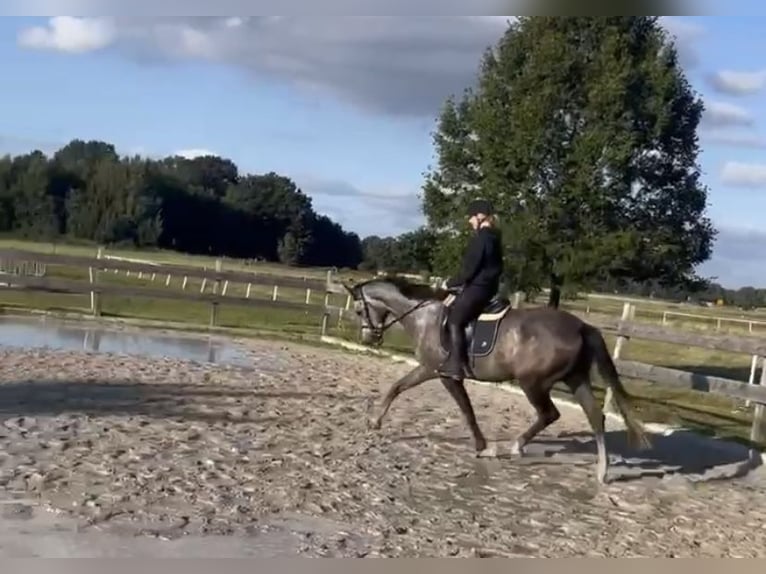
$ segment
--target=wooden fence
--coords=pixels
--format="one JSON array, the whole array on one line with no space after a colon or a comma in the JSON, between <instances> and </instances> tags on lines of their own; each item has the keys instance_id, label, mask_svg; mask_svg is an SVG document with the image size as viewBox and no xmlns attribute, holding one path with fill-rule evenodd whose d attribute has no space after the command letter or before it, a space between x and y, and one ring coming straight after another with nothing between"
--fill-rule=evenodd
<instances>
[{"instance_id":1,"label":"wooden fence","mask_svg":"<svg viewBox=\"0 0 766 574\"><path fill-rule=\"evenodd\" d=\"M215 326L220 305L258 306L300 311L316 315L321 324L322 335L326 332L328 319L333 315L340 315L340 308L329 306L329 294L339 291L332 284L331 271L325 280L273 275L264 273L224 270L221 259L216 261L214 270L200 267L162 264L104 257L101 248L96 257L49 254L8 249L0 249L0 260L34 262L40 265L69 267L88 271L88 280L84 281L46 275L24 274L3 277L0 281L6 290L21 290L90 295L90 309L94 316L101 316L101 295L131 296L148 298L196 301L210 303L210 327ZM165 286L169 285L171 277L183 278L182 289L117 284L99 281L99 273L111 272L135 273L138 278L145 276L153 280L158 275L164 278ZM278 300L279 288L305 290L305 297L303 301ZM245 297L227 294L230 282L247 285ZM251 296L252 286L271 287L271 296L267 298ZM197 292L187 289L189 278L202 280L201 290ZM322 304L311 304L311 293L323 295ZM212 292L205 292L206 285L212 285Z\"/></svg>"},{"instance_id":2,"label":"wooden fence","mask_svg":"<svg viewBox=\"0 0 766 574\"><path fill-rule=\"evenodd\" d=\"M60 293L90 294L92 314L101 315L101 294L207 302L210 306L210 325L215 326L219 305L257 306L297 310L316 315L321 324L321 334L326 336L329 318L336 316L340 320L350 305L347 297L344 306L330 305L330 294L344 294L344 289L332 281L332 272L328 272L326 280L280 276L262 273L224 270L219 259L214 269L107 258L100 249L96 257L56 255L5 249L0 249L0 260L37 262L28 269L38 269L42 266L62 266L88 270L88 281L51 276L49 267L44 277L34 273L4 276L0 281L6 289L42 291ZM613 356L620 375L665 386L715 394L754 403L753 420L750 437L754 443L766 442L766 338L743 335L705 334L681 331L635 320L635 305L627 302L619 319L592 322L604 331L617 336ZM707 375L622 359L623 347L632 339L641 339L670 344L694 346L711 350L745 354L752 358L749 382ZM123 285L99 281L99 273L118 271L164 277L166 286L172 277L183 278L183 288L176 289L139 285ZM278 300L277 293L279 287L287 289L302 289L306 291L305 301ZM229 282L248 285L245 297L226 295ZM272 290L271 297L251 297L251 286L269 286ZM189 278L202 279L203 285L199 292L186 288ZM321 304L310 304L311 292L324 295ZM610 407L611 395L607 391L606 406ZM212 293L204 291L206 284L212 285ZM756 381L759 364L761 368L760 381ZM521 303L516 296L514 307Z\"/></svg>"},{"instance_id":3,"label":"wooden fence","mask_svg":"<svg viewBox=\"0 0 766 574\"><path fill-rule=\"evenodd\" d=\"M752 336L710 335L675 330L656 325L633 321L634 304L625 302L620 320L592 323L601 329L617 336L613 356L618 372L622 376L674 388L714 394L745 401L747 405L754 403L753 419L750 434L750 441L763 444L766 438L766 339ZM670 344L684 345L718 351L745 354L751 356L751 367L749 381L742 381L621 359L625 344L631 339L640 339ZM607 390L604 407L610 408L612 400L611 392ZM756 381L759 364L761 368L760 380Z\"/></svg>"},{"instance_id":4,"label":"wooden fence","mask_svg":"<svg viewBox=\"0 0 766 574\"><path fill-rule=\"evenodd\" d=\"M624 303L621 317L613 320L597 321L586 320L606 333L617 335L612 355L619 374L624 377L673 388L712 394L745 401L747 405L754 404L753 417L750 435L751 442L762 444L766 442L766 338L745 335L703 334L676 330L656 324L644 323L635 320L635 303ZM749 381L744 381L690 372L677 369L622 359L625 346L632 338L670 344L684 345L718 351L744 354L751 356L751 367ZM605 399L605 408L611 408L612 396L608 388ZM519 307L520 298L515 296L514 306ZM759 381L757 377L759 364L761 369ZM326 338L329 343L338 339Z\"/></svg>"}]
</instances>

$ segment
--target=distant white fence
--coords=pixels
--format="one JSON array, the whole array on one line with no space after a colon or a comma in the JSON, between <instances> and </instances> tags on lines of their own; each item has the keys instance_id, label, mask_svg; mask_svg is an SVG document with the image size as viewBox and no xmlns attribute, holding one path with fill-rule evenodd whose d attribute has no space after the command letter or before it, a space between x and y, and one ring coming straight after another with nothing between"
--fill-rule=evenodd
<instances>
[{"instance_id":1,"label":"distant white fence","mask_svg":"<svg viewBox=\"0 0 766 574\"><path fill-rule=\"evenodd\" d=\"M755 326L763 328L766 328L766 321L760 321L751 319L728 317L695 314L672 311L663 311L662 316L662 324L666 325L670 323L672 318L676 317L682 320L686 319L690 319L696 322L702 322L715 325L716 330L721 330L723 325L727 323L741 325L747 325L748 331L752 333Z\"/></svg>"}]
</instances>

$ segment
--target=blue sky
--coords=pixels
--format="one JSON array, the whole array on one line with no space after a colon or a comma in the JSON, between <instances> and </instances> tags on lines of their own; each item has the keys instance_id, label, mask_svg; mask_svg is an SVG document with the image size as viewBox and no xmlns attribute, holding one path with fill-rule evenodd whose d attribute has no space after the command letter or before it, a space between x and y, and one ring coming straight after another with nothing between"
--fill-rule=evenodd
<instances>
[{"instance_id":1,"label":"blue sky","mask_svg":"<svg viewBox=\"0 0 766 574\"><path fill-rule=\"evenodd\" d=\"M73 138L102 139L115 143L121 152L154 155L207 150L232 159L245 171L262 172L272 170L291 176L312 198L316 209L362 235L400 233L422 223L417 196L424 172L433 160L430 132L443 99L473 82L481 50L498 39L506 24L498 17L426 18L245 18L137 17L99 18L4 18L0 19L0 56L6 81L0 93L3 121L0 125L0 152L20 153L36 147L48 152ZM766 27L761 19L749 17L681 17L662 20L677 37L687 75L708 106L700 134L705 183L710 187L709 212L720 232L713 259L700 269L730 286L766 285L766 226L761 221L766 208L766 67L760 55L766 52Z\"/></svg>"}]
</instances>

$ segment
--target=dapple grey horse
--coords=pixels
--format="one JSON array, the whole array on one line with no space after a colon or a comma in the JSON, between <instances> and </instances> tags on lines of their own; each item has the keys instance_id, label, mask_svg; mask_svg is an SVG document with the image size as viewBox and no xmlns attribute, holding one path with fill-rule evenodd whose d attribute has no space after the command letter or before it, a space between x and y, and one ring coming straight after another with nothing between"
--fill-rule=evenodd
<instances>
[{"instance_id":1,"label":"dapple grey horse","mask_svg":"<svg viewBox=\"0 0 766 574\"><path fill-rule=\"evenodd\" d=\"M640 422L631 411L630 398L621 382L601 332L569 312L547 307L509 309L495 314L497 328L493 350L482 357L475 357L470 367L470 379L491 382L517 381L536 413L536 420L513 442L511 453L522 457L525 445L544 429L559 419L560 414L551 398L552 386L562 380L582 407L595 435L598 458L596 471L599 484L607 481L608 462L604 434L605 417L592 391L591 375L597 373L612 390L617 407L625 422L631 447L647 448L651 445ZM378 415L367 422L372 429L379 429L394 399L402 393L427 381L438 378L437 369L446 356L442 342L446 292L398 278L374 279L353 285L343 284L354 299L354 308L360 320L361 340L364 345L380 345L386 329L398 322L415 342L415 358L420 364L391 386L384 397ZM473 436L477 457L496 457L495 447L488 449L486 440L477 423L471 403L462 382L441 377L441 382L456 402ZM505 300L494 306L507 308L509 301Z\"/></svg>"}]
</instances>

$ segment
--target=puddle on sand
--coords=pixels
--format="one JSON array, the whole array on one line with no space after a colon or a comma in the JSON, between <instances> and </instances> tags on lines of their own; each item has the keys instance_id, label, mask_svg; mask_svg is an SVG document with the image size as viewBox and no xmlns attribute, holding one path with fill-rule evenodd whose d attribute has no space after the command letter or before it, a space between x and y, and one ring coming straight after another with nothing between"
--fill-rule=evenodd
<instances>
[{"instance_id":1,"label":"puddle on sand","mask_svg":"<svg viewBox=\"0 0 766 574\"><path fill-rule=\"evenodd\" d=\"M125 330L111 329L102 325L85 325L48 318L38 319L29 319L0 317L0 347L27 348L44 348L48 349L99 352L205 362L247 367L254 363L248 355L234 345L222 340L203 336L183 336L146 331L137 329Z\"/></svg>"},{"instance_id":2,"label":"puddle on sand","mask_svg":"<svg viewBox=\"0 0 766 574\"><path fill-rule=\"evenodd\" d=\"M110 527L109 523L85 528L75 520L64 515L47 511L33 501L5 495L0 497L0 558L25 558L32 557L55 558L119 557L190 558L221 558L232 557L283 558L301 555L305 540L315 535L326 536L331 540L338 537L349 538L355 549L364 550L368 541L348 534L349 526L300 516L265 522L256 534L250 536L188 535L168 539L140 534L141 523L134 525L131 532L124 532Z\"/></svg>"}]
</instances>

